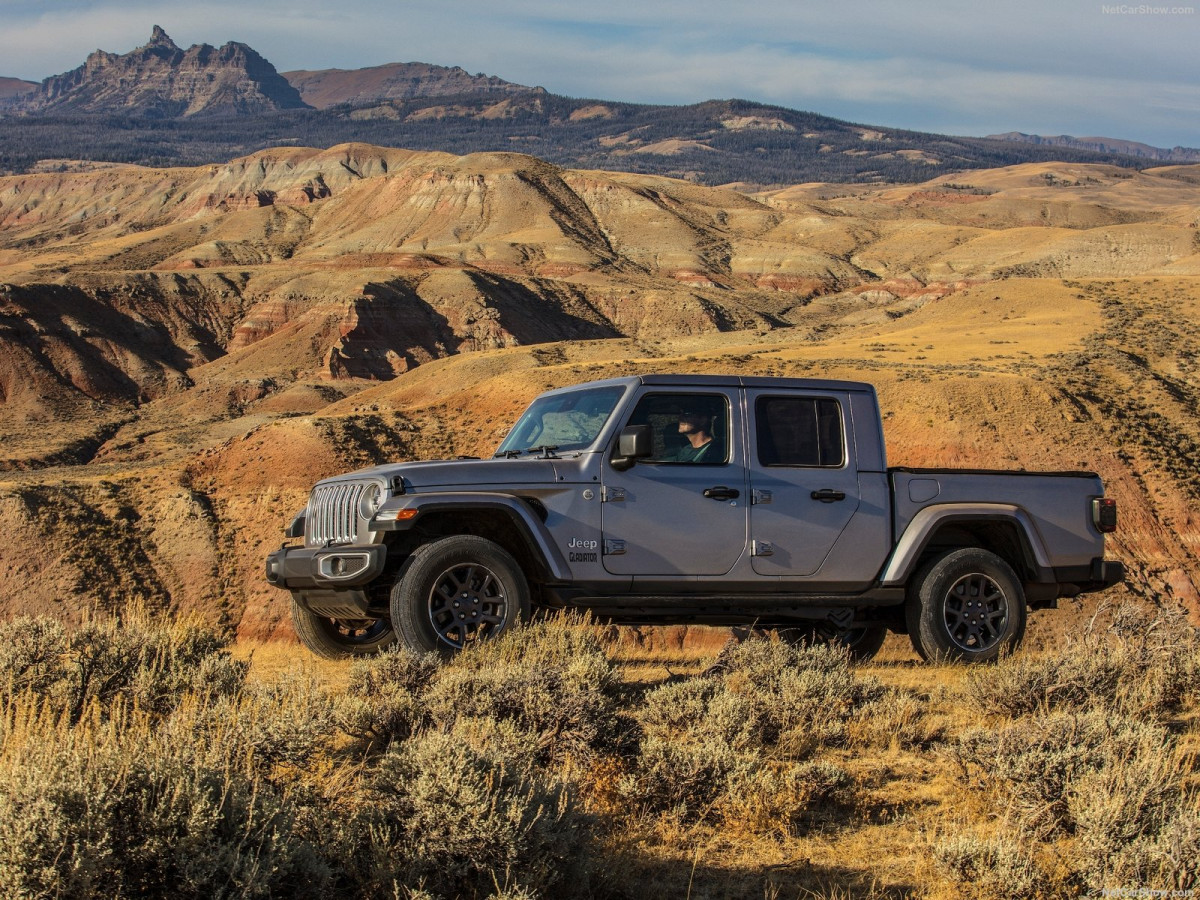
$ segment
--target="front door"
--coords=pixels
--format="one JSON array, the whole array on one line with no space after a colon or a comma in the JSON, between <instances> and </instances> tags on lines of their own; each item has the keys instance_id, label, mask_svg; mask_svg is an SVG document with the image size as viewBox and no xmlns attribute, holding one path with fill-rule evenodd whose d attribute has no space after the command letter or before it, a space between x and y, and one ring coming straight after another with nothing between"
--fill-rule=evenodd
<instances>
[{"instance_id":1,"label":"front door","mask_svg":"<svg viewBox=\"0 0 1200 900\"><path fill-rule=\"evenodd\" d=\"M846 422L849 406L847 396L817 392L799 394L755 390L747 392L747 408L751 417L749 475L753 494L750 520L754 571L760 575L787 576L815 575L860 505L860 492L856 461Z\"/></svg>"},{"instance_id":2,"label":"front door","mask_svg":"<svg viewBox=\"0 0 1200 900\"><path fill-rule=\"evenodd\" d=\"M747 490L738 389L723 390L679 389L644 392L623 427L633 424L650 424L654 437L654 454L622 472L604 464L602 515L606 570L614 574L644 576L722 575L731 569L745 550L747 539Z\"/></svg>"}]
</instances>

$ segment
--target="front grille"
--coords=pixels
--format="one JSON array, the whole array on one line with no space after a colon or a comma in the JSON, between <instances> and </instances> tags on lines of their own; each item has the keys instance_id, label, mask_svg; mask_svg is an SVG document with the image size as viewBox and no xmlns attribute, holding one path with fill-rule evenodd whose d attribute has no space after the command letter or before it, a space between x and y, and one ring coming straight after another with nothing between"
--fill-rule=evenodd
<instances>
[{"instance_id":1,"label":"front grille","mask_svg":"<svg viewBox=\"0 0 1200 900\"><path fill-rule=\"evenodd\" d=\"M320 546L332 543L338 544L355 542L358 534L359 503L364 493L374 482L368 481L341 481L316 487L310 496L305 527L306 545Z\"/></svg>"}]
</instances>

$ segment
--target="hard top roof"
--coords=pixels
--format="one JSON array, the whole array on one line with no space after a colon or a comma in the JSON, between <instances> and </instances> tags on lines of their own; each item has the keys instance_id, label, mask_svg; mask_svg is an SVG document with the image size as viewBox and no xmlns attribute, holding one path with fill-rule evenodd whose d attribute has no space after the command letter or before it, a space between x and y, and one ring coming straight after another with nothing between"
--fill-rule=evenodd
<instances>
[{"instance_id":1,"label":"hard top roof","mask_svg":"<svg viewBox=\"0 0 1200 900\"><path fill-rule=\"evenodd\" d=\"M639 384L651 386L686 387L736 387L762 389L810 390L835 390L875 393L875 387L869 383L841 380L797 378L765 376L713 375L687 374L643 374L585 382L555 389L545 393L556 393L585 387L624 386Z\"/></svg>"}]
</instances>

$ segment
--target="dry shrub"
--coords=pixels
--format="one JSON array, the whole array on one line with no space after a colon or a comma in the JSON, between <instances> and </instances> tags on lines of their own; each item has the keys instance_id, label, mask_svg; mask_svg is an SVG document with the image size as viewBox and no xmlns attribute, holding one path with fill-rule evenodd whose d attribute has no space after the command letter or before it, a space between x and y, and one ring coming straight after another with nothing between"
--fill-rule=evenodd
<instances>
[{"instance_id":1,"label":"dry shrub","mask_svg":"<svg viewBox=\"0 0 1200 900\"><path fill-rule=\"evenodd\" d=\"M773 639L754 639L727 649L708 675L664 686L649 692L637 714L644 736L630 771L617 782L617 793L644 812L666 812L684 821L718 820L736 821L752 827L789 828L816 804L847 792L851 783L843 771L829 764L808 762L808 757L820 747L845 743L847 721L864 702L880 693L876 683L857 680L843 651L826 646L798 647Z\"/></svg>"},{"instance_id":2,"label":"dry shrub","mask_svg":"<svg viewBox=\"0 0 1200 900\"><path fill-rule=\"evenodd\" d=\"M1112 624L1104 633L1089 633L1053 655L1038 656L1019 654L1001 660L996 666L975 671L967 678L971 703L984 712L1016 717L1042 710L1091 707L1108 708L1133 717L1152 716L1160 720L1178 711L1200 688L1200 640L1180 609L1152 608L1127 602L1116 610Z\"/></svg>"},{"instance_id":3,"label":"dry shrub","mask_svg":"<svg viewBox=\"0 0 1200 900\"><path fill-rule=\"evenodd\" d=\"M136 613L122 620L91 621L70 635L51 620L22 618L0 625L0 662L4 667L4 739L0 763L0 896L158 896L251 897L283 894L319 895L329 872L295 830L296 809L281 789L260 777L261 762L305 756L305 748L277 738L281 723L313 718L314 705L297 706L292 698L242 691L247 666L231 658L216 633L192 622L159 623Z\"/></svg>"},{"instance_id":4,"label":"dry shrub","mask_svg":"<svg viewBox=\"0 0 1200 900\"><path fill-rule=\"evenodd\" d=\"M814 888L805 888L798 896L797 900L894 900L896 893L884 887L874 880L869 884L845 884L834 881L819 884ZM772 900L780 896L780 891L776 890L764 890L764 895Z\"/></svg>"},{"instance_id":5,"label":"dry shrub","mask_svg":"<svg viewBox=\"0 0 1200 900\"><path fill-rule=\"evenodd\" d=\"M586 879L591 819L582 812L561 754L594 752L603 742L615 709L615 678L589 629L578 622L527 629L445 664L398 651L355 665L347 700L338 707L309 673L291 673L268 685L244 684L245 666L233 663L216 636L196 626L155 625L147 621L92 622L70 635L46 619L9 622L0 658L6 668L0 735L0 896L171 896L236 897L328 895L526 898ZM348 744L337 736L338 725L363 740Z\"/></svg>"},{"instance_id":6,"label":"dry shrub","mask_svg":"<svg viewBox=\"0 0 1200 900\"><path fill-rule=\"evenodd\" d=\"M1111 653L1075 645L1052 656L1012 655L985 670L971 672L967 680L969 702L983 712L1015 717L1055 708L1078 708L1095 704L1108 705L1116 697L1124 664Z\"/></svg>"},{"instance_id":7,"label":"dry shrub","mask_svg":"<svg viewBox=\"0 0 1200 900\"><path fill-rule=\"evenodd\" d=\"M1197 886L1197 861L1200 857L1200 814L1195 797L1186 797L1178 792L1177 767L1169 755L1159 760L1140 758L1086 775L1073 785L1067 804L1078 831L1072 859L1082 884L1097 891L1114 884L1150 884L1160 888L1184 889Z\"/></svg>"},{"instance_id":8,"label":"dry shrub","mask_svg":"<svg viewBox=\"0 0 1200 900\"><path fill-rule=\"evenodd\" d=\"M255 774L283 786L297 779L297 772L309 769L314 761L329 753L335 741L334 702L311 674L297 671L269 684L249 684L233 696L208 697L201 694L188 695L157 728L164 740L180 744L223 746L236 753L239 763Z\"/></svg>"},{"instance_id":9,"label":"dry shrub","mask_svg":"<svg viewBox=\"0 0 1200 900\"><path fill-rule=\"evenodd\" d=\"M1096 784L1096 778L1120 780L1132 803L1135 797L1153 798L1152 802L1160 802L1178 782L1173 740L1165 728L1089 710L1078 714L1061 712L1020 721L997 731L978 729L963 735L955 751L971 782L986 784L1004 795L1023 832L1041 839L1076 831L1082 806L1071 802L1085 784ZM1129 814L1146 811L1136 804L1126 809Z\"/></svg>"},{"instance_id":10,"label":"dry shrub","mask_svg":"<svg viewBox=\"0 0 1200 900\"><path fill-rule=\"evenodd\" d=\"M340 835L340 846L347 855L342 867L370 894L389 884L408 885L442 897L480 897L505 884L510 896L547 889L583 873L583 845L589 836L587 816L579 809L569 783L530 766L523 768L473 747L456 733L425 732L391 746L371 776L354 811L353 824Z\"/></svg>"},{"instance_id":11,"label":"dry shrub","mask_svg":"<svg viewBox=\"0 0 1200 900\"><path fill-rule=\"evenodd\" d=\"M659 688L647 695L638 719L648 734L670 734L685 730L689 735L715 738L741 750L768 750L780 757L802 758L818 747L844 743L847 723L864 703L881 695L878 683L855 676L845 651L826 645L796 646L774 639L751 639L730 649L708 676Z\"/></svg>"},{"instance_id":12,"label":"dry shrub","mask_svg":"<svg viewBox=\"0 0 1200 900\"><path fill-rule=\"evenodd\" d=\"M271 767L283 764L302 768L316 755L330 746L334 729L334 703L311 674L296 673L271 684L250 686L229 703L215 706L209 719L224 720L223 710L229 708L227 728L233 741L260 767Z\"/></svg>"},{"instance_id":13,"label":"dry shrub","mask_svg":"<svg viewBox=\"0 0 1200 900\"><path fill-rule=\"evenodd\" d=\"M700 677L664 685L649 692L637 713L639 722L646 734L668 736L684 732L693 736L710 737L720 743L737 750L762 747L765 743L764 724L755 714L757 709L744 706L740 698L726 690L722 679Z\"/></svg>"},{"instance_id":14,"label":"dry shrub","mask_svg":"<svg viewBox=\"0 0 1200 900\"><path fill-rule=\"evenodd\" d=\"M1194 891L1200 887L1200 870L1195 863L1200 857L1200 796L1188 795L1180 798L1168 811L1166 820L1146 854L1126 858L1125 865L1131 874L1126 877L1133 881L1156 884L1175 891ZM1123 872L1114 872L1119 876L1124 876Z\"/></svg>"},{"instance_id":15,"label":"dry shrub","mask_svg":"<svg viewBox=\"0 0 1200 900\"><path fill-rule=\"evenodd\" d=\"M642 742L635 769L618 780L616 791L628 804L648 812L667 812L685 821L698 821L713 816L719 801L728 794L733 782L744 784L751 782L764 767L764 762L757 755L733 748L719 737L709 736L688 739L648 735Z\"/></svg>"},{"instance_id":16,"label":"dry shrub","mask_svg":"<svg viewBox=\"0 0 1200 900\"><path fill-rule=\"evenodd\" d=\"M829 762L817 760L798 764L766 765L751 771L743 769L732 772L720 811L723 820L757 832L777 832L786 834L808 813L817 808L841 803L848 798L853 788L852 780L845 770Z\"/></svg>"},{"instance_id":17,"label":"dry shrub","mask_svg":"<svg viewBox=\"0 0 1200 900\"><path fill-rule=\"evenodd\" d=\"M540 761L585 758L616 740L617 678L612 664L604 652L594 628L578 617L560 617L502 634L498 639L480 644L454 657L437 675L423 698L431 721L443 729L468 718L508 721L535 738L530 748Z\"/></svg>"},{"instance_id":18,"label":"dry shrub","mask_svg":"<svg viewBox=\"0 0 1200 900\"><path fill-rule=\"evenodd\" d=\"M892 750L926 749L944 740L947 734L946 720L930 712L929 700L901 690L886 687L879 697L861 706L848 724L848 735L851 746Z\"/></svg>"},{"instance_id":19,"label":"dry shrub","mask_svg":"<svg viewBox=\"0 0 1200 900\"><path fill-rule=\"evenodd\" d=\"M847 723L864 703L878 696L882 689L875 680L855 675L849 664L849 656L844 650L831 645L795 646L772 640L753 640L742 643L730 657L727 671L722 678L724 690L744 704L754 722L752 738L765 747L776 745L780 753L795 758L806 756L818 747L845 743Z\"/></svg>"},{"instance_id":20,"label":"dry shrub","mask_svg":"<svg viewBox=\"0 0 1200 900\"><path fill-rule=\"evenodd\" d=\"M69 635L52 619L23 617L0 624L0 688L10 696L27 690L66 708L72 719L78 720L87 705L95 700L105 706L119 700L134 703L142 710L163 714L173 708L185 694L228 695L242 686L249 665L232 659L220 637L203 626L188 620L171 623L156 623L146 612L134 612L122 619L92 620Z\"/></svg>"},{"instance_id":21,"label":"dry shrub","mask_svg":"<svg viewBox=\"0 0 1200 900\"><path fill-rule=\"evenodd\" d=\"M320 896L329 872L293 830L294 814L284 796L240 764L233 746L166 739L145 713L127 712L120 702L103 714L94 700L75 725L27 697L8 706L9 721L0 767L0 896L110 897L159 896L216 897Z\"/></svg>"},{"instance_id":22,"label":"dry shrub","mask_svg":"<svg viewBox=\"0 0 1200 900\"><path fill-rule=\"evenodd\" d=\"M608 742L616 712L616 678L590 626L579 619L557 620L514 631L444 661L399 650L354 664L347 696L336 706L339 725L367 751L362 776L343 798L339 816L318 816L313 823L317 842L328 851L339 882L356 896L531 897L571 879L576 888L590 866L591 819L583 813L566 759L592 756Z\"/></svg>"},{"instance_id":23,"label":"dry shrub","mask_svg":"<svg viewBox=\"0 0 1200 900\"><path fill-rule=\"evenodd\" d=\"M1080 713L1057 712L1021 720L997 731L975 730L962 738L956 752L969 782L989 788L1006 811L1005 825L1022 844L1069 836L1069 852L1055 858L1072 890L1098 891L1116 884L1174 885L1194 882L1197 814L1196 799L1184 796L1180 759L1174 737L1163 727L1091 707ZM1009 866L1001 857L983 857L979 865ZM992 874L1001 881L1007 876L999 869Z\"/></svg>"},{"instance_id":24,"label":"dry shrub","mask_svg":"<svg viewBox=\"0 0 1200 900\"><path fill-rule=\"evenodd\" d=\"M539 893L523 886L507 887L498 888L495 893L489 895L487 900L539 900Z\"/></svg>"},{"instance_id":25,"label":"dry shrub","mask_svg":"<svg viewBox=\"0 0 1200 900\"><path fill-rule=\"evenodd\" d=\"M470 648L447 662L435 654L420 655L401 648L355 662L350 672L350 682L337 710L342 729L375 750L431 727L446 730L474 721L476 731L494 729L495 723L509 723L506 732L520 732L527 755L531 749L540 761L586 756L606 745L612 736L616 710L617 679L592 627L579 618L559 618L509 632L497 639Z\"/></svg>"},{"instance_id":26,"label":"dry shrub","mask_svg":"<svg viewBox=\"0 0 1200 900\"><path fill-rule=\"evenodd\" d=\"M936 866L950 880L969 890L971 896L989 900L1024 900L1031 897L1048 895L1050 885L1028 848L1024 847L1001 828L985 840L969 834L959 834L939 840L933 845L933 854Z\"/></svg>"},{"instance_id":27,"label":"dry shrub","mask_svg":"<svg viewBox=\"0 0 1200 900\"><path fill-rule=\"evenodd\" d=\"M450 730L465 746L501 762L510 769L531 770L548 769L558 775L575 777L574 767L565 767L540 759L537 754L539 739L538 735L525 730L513 721L484 718L464 718L455 723Z\"/></svg>"},{"instance_id":28,"label":"dry shrub","mask_svg":"<svg viewBox=\"0 0 1200 900\"><path fill-rule=\"evenodd\" d=\"M699 740L675 740L650 735L643 743L634 770L618 780L615 791L633 808L648 813L663 813L681 822L722 822L739 825L751 830L788 832L809 812L817 806L846 799L853 785L843 769L823 761L794 762L770 760L759 752L738 750L712 736Z\"/></svg>"},{"instance_id":29,"label":"dry shrub","mask_svg":"<svg viewBox=\"0 0 1200 900\"><path fill-rule=\"evenodd\" d=\"M7 698L26 691L43 694L66 677L67 657L70 639L58 621L49 618L22 616L0 624L0 673L3 677L0 686Z\"/></svg>"},{"instance_id":30,"label":"dry shrub","mask_svg":"<svg viewBox=\"0 0 1200 900\"><path fill-rule=\"evenodd\" d=\"M340 727L348 734L364 742L371 749L384 748L393 741L405 739L426 723L427 715L424 695L441 668L441 658L436 654L418 654L406 648L397 647L377 655L356 660L352 665L346 692L338 701L337 712Z\"/></svg>"},{"instance_id":31,"label":"dry shrub","mask_svg":"<svg viewBox=\"0 0 1200 900\"><path fill-rule=\"evenodd\" d=\"M1178 885L1195 881L1196 799L1186 797L1178 741L1164 725L1192 699L1200 682L1200 649L1195 632L1178 612L1127 604L1116 610L1104 634L1089 634L1054 657L1016 656L968 676L975 708L1017 718L999 729L977 729L962 736L955 752L970 783L987 785L1005 808L1008 824L1023 843L1066 838L1068 850L1054 859L1070 889L1097 891L1118 884Z\"/></svg>"}]
</instances>

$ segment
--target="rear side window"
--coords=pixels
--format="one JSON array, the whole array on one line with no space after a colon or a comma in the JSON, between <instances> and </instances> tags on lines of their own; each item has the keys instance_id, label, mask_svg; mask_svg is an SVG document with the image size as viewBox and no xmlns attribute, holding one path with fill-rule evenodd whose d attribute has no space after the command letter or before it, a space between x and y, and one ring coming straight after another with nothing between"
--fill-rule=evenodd
<instances>
[{"instance_id":1,"label":"rear side window","mask_svg":"<svg viewBox=\"0 0 1200 900\"><path fill-rule=\"evenodd\" d=\"M837 401L829 398L793 397L759 397L755 407L757 452L760 466L841 467L845 460L841 407Z\"/></svg>"}]
</instances>

